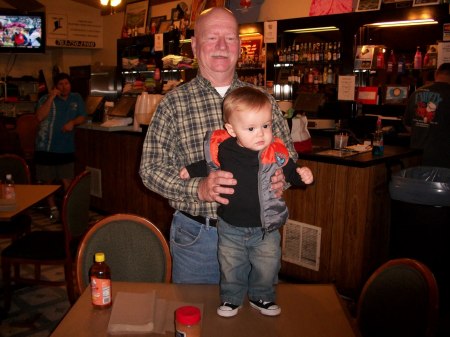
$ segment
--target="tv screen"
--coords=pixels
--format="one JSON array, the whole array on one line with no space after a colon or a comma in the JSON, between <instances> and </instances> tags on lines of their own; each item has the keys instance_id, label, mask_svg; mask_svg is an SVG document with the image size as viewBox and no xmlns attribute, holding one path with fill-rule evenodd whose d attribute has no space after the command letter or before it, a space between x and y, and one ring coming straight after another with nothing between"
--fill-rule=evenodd
<instances>
[{"instance_id":1,"label":"tv screen","mask_svg":"<svg viewBox=\"0 0 450 337\"><path fill-rule=\"evenodd\" d=\"M17 53L45 53L45 13L0 13L0 52Z\"/></svg>"}]
</instances>

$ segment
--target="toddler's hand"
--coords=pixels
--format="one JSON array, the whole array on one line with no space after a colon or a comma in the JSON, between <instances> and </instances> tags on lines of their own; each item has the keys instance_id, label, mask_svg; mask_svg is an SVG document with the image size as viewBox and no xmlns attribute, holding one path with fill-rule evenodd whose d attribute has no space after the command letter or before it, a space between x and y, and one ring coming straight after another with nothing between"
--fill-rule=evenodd
<instances>
[{"instance_id":1,"label":"toddler's hand","mask_svg":"<svg viewBox=\"0 0 450 337\"><path fill-rule=\"evenodd\" d=\"M185 180L190 179L190 176L187 169L184 166L180 171L179 175L181 179Z\"/></svg>"},{"instance_id":2,"label":"toddler's hand","mask_svg":"<svg viewBox=\"0 0 450 337\"><path fill-rule=\"evenodd\" d=\"M313 181L313 175L311 171L308 167L303 167L295 169L300 176L302 180L305 184L311 184Z\"/></svg>"}]
</instances>

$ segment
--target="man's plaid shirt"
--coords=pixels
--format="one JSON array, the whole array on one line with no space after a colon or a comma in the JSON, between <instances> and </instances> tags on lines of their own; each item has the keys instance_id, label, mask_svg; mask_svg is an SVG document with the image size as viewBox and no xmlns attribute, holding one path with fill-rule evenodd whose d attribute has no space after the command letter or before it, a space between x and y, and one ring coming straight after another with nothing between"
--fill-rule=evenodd
<instances>
[{"instance_id":1,"label":"man's plaid shirt","mask_svg":"<svg viewBox=\"0 0 450 337\"><path fill-rule=\"evenodd\" d=\"M204 158L203 140L207 131L223 128L222 109L223 99L210 82L199 74L195 79L167 93L158 106L150 125L144 142L139 173L146 187L168 199L171 206L176 209L195 215L216 218L216 210L219 204L199 201L197 192L199 183L202 178L194 178L187 180L182 180L179 176L180 168ZM294 149L287 124L281 112L272 96L270 96L273 106L273 127L274 135L281 138L289 150L291 158L296 161L298 157ZM228 91L250 84L240 81L236 74Z\"/></svg>"}]
</instances>

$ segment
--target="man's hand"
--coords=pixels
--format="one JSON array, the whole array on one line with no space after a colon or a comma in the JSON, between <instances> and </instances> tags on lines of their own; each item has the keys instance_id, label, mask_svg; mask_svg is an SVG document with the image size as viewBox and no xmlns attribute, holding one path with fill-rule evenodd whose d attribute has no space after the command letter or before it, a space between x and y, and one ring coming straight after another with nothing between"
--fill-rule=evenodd
<instances>
[{"instance_id":1,"label":"man's hand","mask_svg":"<svg viewBox=\"0 0 450 337\"><path fill-rule=\"evenodd\" d=\"M201 201L212 202L217 202L225 205L229 203L229 200L220 196L222 194L234 194L234 189L228 186L233 186L237 184L237 181L233 177L232 173L225 171L218 170L220 171L214 171L200 181L198 189L198 196Z\"/></svg>"},{"instance_id":2,"label":"man's hand","mask_svg":"<svg viewBox=\"0 0 450 337\"><path fill-rule=\"evenodd\" d=\"M63 125L62 130L62 132L69 132L73 131L75 124L73 120L70 121Z\"/></svg>"},{"instance_id":3,"label":"man's hand","mask_svg":"<svg viewBox=\"0 0 450 337\"><path fill-rule=\"evenodd\" d=\"M282 197L283 192L285 184L285 177L281 168L276 170L274 175L271 178L271 190L274 191L275 196L280 197Z\"/></svg>"}]
</instances>

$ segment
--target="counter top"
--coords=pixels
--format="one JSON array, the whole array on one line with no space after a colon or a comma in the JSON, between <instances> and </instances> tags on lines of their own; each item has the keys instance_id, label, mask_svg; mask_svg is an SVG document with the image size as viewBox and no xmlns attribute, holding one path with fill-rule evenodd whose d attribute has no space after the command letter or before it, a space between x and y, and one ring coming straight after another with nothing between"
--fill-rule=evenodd
<instances>
[{"instance_id":1,"label":"counter top","mask_svg":"<svg viewBox=\"0 0 450 337\"><path fill-rule=\"evenodd\" d=\"M142 129L140 128L137 130L135 130L133 125L127 125L107 126L107 127L100 125L103 123L88 123L90 122L79 125L78 128L99 131L104 131L108 132L119 131L128 131L132 132L141 133Z\"/></svg>"},{"instance_id":2,"label":"counter top","mask_svg":"<svg viewBox=\"0 0 450 337\"><path fill-rule=\"evenodd\" d=\"M407 147L394 146L384 145L384 154L381 156L375 156L370 152L356 153L348 156L318 154L328 149L323 148L315 149L311 152L307 153L299 153L299 159L310 160L347 166L358 167L367 167L387 162L393 161L413 155L417 155L421 153L419 150L414 150Z\"/></svg>"}]
</instances>

